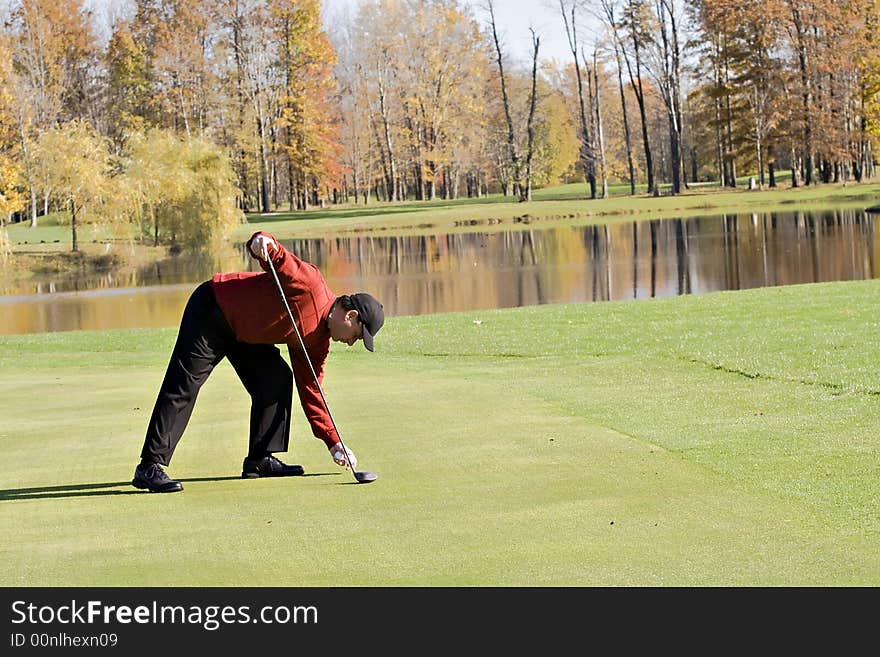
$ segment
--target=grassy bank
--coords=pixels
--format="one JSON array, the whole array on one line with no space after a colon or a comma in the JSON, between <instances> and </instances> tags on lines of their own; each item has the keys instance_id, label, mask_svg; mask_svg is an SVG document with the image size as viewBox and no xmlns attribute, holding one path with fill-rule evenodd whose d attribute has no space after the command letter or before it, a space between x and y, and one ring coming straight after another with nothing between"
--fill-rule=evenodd
<instances>
[{"instance_id":1,"label":"grassy bank","mask_svg":"<svg viewBox=\"0 0 880 657\"><path fill-rule=\"evenodd\" d=\"M40 218L38 226L34 228L25 223L14 224L0 229L6 232L10 249L8 254L0 254L0 294L8 293L5 288L14 289L20 283L60 275L85 275L108 272L121 273L168 258L169 250L167 246L155 247L122 239L106 226L85 224L78 229L78 252L71 252L71 229L64 216L58 212Z\"/></svg>"},{"instance_id":2,"label":"grassy bank","mask_svg":"<svg viewBox=\"0 0 880 657\"><path fill-rule=\"evenodd\" d=\"M222 364L203 390L193 419L170 470L186 483L183 495L142 494L127 485L174 337L174 330L87 332L0 337L0 392L2 396L0 512L4 585L152 585L880 585L880 330L880 281L786 287L635 302L551 306L388 319L373 354L334 345L328 364L327 394L340 428L366 468L381 474L377 484L352 486L296 414L292 456L311 476L289 480L243 481L238 476L246 440L248 399L227 363Z\"/></svg>"}]
</instances>

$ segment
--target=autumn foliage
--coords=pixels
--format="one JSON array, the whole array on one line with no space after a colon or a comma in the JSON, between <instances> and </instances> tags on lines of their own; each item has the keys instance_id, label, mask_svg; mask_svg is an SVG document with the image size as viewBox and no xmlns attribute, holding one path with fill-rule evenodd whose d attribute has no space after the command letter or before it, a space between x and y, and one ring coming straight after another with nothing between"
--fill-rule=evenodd
<instances>
[{"instance_id":1,"label":"autumn foliage","mask_svg":"<svg viewBox=\"0 0 880 657\"><path fill-rule=\"evenodd\" d=\"M585 183L584 197L606 195L609 180L629 183L631 192L677 193L700 181L735 186L747 175L762 185L775 186L785 171L787 184L804 185L863 179L875 175L880 123L880 9L876 0L635 0L559 1L556 16L570 38L571 58L538 61L541 32L532 33L533 53L517 52L511 45L530 35L491 32L490 3L466 3L461 0L361 0L348 14L323 15L320 0L135 0L129 3L88 3L107 11L89 13L84 0L13 0L0 30L0 219L36 222L48 211L70 213L71 222L99 220L138 225L137 234L156 243L221 235L244 212L307 209L321 204L438 199L503 192L527 201L531 188L567 182ZM192 213L195 229L170 204L173 198L191 210L197 195L220 188L223 207ZM52 162L47 149L84 147L102 149L90 162ZM112 194L113 186L132 185L143 202L133 211ZM182 179L201 186L184 194L175 185ZM195 182L202 167L213 167L213 178ZM512 11L509 4L498 1L496 12Z\"/></svg>"}]
</instances>

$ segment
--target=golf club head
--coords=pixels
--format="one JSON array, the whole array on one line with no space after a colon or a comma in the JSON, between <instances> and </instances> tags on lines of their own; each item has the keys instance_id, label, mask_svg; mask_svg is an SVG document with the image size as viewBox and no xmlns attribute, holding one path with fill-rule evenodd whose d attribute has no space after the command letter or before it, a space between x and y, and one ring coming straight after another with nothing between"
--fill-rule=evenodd
<instances>
[{"instance_id":1,"label":"golf club head","mask_svg":"<svg viewBox=\"0 0 880 657\"><path fill-rule=\"evenodd\" d=\"M377 473L369 472L354 472L354 476L358 483L371 483L375 481L378 477Z\"/></svg>"}]
</instances>

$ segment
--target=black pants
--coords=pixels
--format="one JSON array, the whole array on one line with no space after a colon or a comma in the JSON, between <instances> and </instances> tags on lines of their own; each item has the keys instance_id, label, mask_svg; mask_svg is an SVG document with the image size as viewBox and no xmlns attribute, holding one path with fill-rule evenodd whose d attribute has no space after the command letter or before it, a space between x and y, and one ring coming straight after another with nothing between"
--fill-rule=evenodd
<instances>
[{"instance_id":1,"label":"black pants","mask_svg":"<svg viewBox=\"0 0 880 657\"><path fill-rule=\"evenodd\" d=\"M210 281L206 281L193 292L184 310L176 343L152 413L141 454L142 462L168 465L192 413L199 390L217 364L225 357L229 360L251 397L249 457L261 457L274 452L286 451L288 447L293 383L291 370L275 346L267 344L249 344L237 341L217 304Z\"/></svg>"}]
</instances>

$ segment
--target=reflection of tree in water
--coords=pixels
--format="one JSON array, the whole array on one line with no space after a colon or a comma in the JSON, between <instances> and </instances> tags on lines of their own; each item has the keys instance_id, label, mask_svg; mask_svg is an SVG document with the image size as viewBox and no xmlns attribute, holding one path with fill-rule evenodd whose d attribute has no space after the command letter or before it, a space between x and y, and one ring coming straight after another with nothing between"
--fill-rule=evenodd
<instances>
[{"instance_id":1,"label":"reflection of tree in water","mask_svg":"<svg viewBox=\"0 0 880 657\"><path fill-rule=\"evenodd\" d=\"M234 271L248 268L247 259L243 245L229 245L222 250L194 250L181 252L144 265L131 265L109 269L98 269L66 271L46 271L39 273L30 282L0 288L0 294L51 294L55 293L168 285L198 282L207 278L217 271ZM110 253L124 253L128 247L123 244L112 246Z\"/></svg>"},{"instance_id":2,"label":"reflection of tree in water","mask_svg":"<svg viewBox=\"0 0 880 657\"><path fill-rule=\"evenodd\" d=\"M569 227L532 228L495 233L459 233L443 235L346 237L334 240L335 257L329 257L318 240L295 241L287 245L322 268L330 278L359 281L365 288L375 281L400 313L516 306L568 301L587 301L668 296L720 290L873 276L873 222L862 212L842 210L818 214L793 213L737 215ZM338 277L339 262L355 263L357 272Z\"/></svg>"},{"instance_id":3,"label":"reflection of tree in water","mask_svg":"<svg viewBox=\"0 0 880 657\"><path fill-rule=\"evenodd\" d=\"M522 227L517 230L426 235L385 235L378 232L356 236L284 241L284 245L322 270L335 293L369 290L384 302L389 314L419 314L552 303L644 298L821 281L874 278L875 274L875 219L862 211L842 210L819 213L762 213L579 226ZM98 311L99 298L92 296L88 302L66 299L61 307L26 310L26 315L8 319L16 332L32 325L74 328L90 323L119 322L129 318L176 316L179 320L179 308L166 313L161 303L181 304L190 285L209 278L215 271L259 270L240 245L223 254L182 254L139 269L45 280L35 287L13 293L142 287L151 293L134 295L128 310ZM180 286L165 300L156 286ZM90 306L87 311L75 308L77 302Z\"/></svg>"},{"instance_id":4,"label":"reflection of tree in water","mask_svg":"<svg viewBox=\"0 0 880 657\"><path fill-rule=\"evenodd\" d=\"M691 294L691 279L689 267L690 262L689 257L688 220L678 220L674 222L676 246L678 295Z\"/></svg>"}]
</instances>

